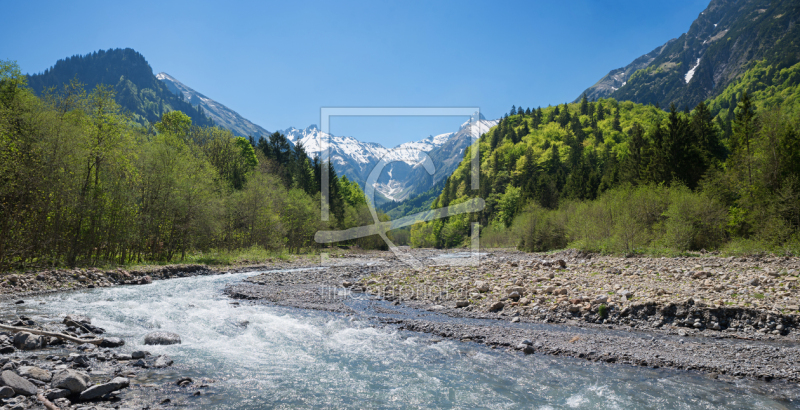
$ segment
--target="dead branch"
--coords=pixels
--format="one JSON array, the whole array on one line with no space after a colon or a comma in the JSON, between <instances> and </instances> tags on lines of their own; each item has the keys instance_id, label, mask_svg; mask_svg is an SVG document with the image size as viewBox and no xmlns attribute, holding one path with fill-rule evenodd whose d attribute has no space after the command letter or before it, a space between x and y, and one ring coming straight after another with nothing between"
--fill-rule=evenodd
<instances>
[{"instance_id":1,"label":"dead branch","mask_svg":"<svg viewBox=\"0 0 800 410\"><path fill-rule=\"evenodd\" d=\"M46 398L45 398L41 392L38 392L36 398L49 410L60 410L60 408L51 402Z\"/></svg>"},{"instance_id":2,"label":"dead branch","mask_svg":"<svg viewBox=\"0 0 800 410\"><path fill-rule=\"evenodd\" d=\"M53 337L64 340L79 344L90 343L90 344L99 345L103 342L104 338L82 339L64 334L60 333L27 328L4 325L0 324L0 330L7 330L13 332L26 332L38 335Z\"/></svg>"}]
</instances>

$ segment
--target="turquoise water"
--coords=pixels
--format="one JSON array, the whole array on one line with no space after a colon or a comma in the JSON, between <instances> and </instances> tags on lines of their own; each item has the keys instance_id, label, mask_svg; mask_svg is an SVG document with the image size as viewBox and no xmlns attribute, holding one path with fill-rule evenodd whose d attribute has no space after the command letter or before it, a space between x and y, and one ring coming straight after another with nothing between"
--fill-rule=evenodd
<instances>
[{"instance_id":1,"label":"turquoise water","mask_svg":"<svg viewBox=\"0 0 800 410\"><path fill-rule=\"evenodd\" d=\"M592 363L581 360L498 351L473 343L438 341L430 336L384 328L336 314L245 304L238 306L221 293L225 285L249 277L252 273L185 278L156 282L150 285L95 289L44 296L23 308L28 316L83 313L114 336L124 337L127 351L143 349L156 354L167 354L175 360L175 368L165 374L152 373L152 381L182 375L213 378L216 382L199 397L173 397L173 404L199 408L242 409L277 408L411 408L564 409L773 409L800 408L794 402L774 400L749 389L684 372ZM181 334L183 344L170 346L142 346L143 336L155 328Z\"/></svg>"}]
</instances>

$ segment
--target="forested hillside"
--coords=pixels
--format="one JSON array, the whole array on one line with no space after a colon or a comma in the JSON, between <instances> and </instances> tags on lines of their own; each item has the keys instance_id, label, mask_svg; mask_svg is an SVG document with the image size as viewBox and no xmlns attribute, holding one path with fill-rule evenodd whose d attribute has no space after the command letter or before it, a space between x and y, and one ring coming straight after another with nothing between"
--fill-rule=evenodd
<instances>
[{"instance_id":1,"label":"forested hillside","mask_svg":"<svg viewBox=\"0 0 800 410\"><path fill-rule=\"evenodd\" d=\"M281 133L259 141L249 141L220 128L195 125L190 117L179 111L166 111L152 127L139 126L116 102L114 89L101 84L88 92L76 80L36 97L15 64L0 60L0 256L0 270L8 267L118 264L183 260L189 255L219 250L259 249L263 251L301 251L316 247L312 237L318 229L340 229L372 222L362 190L331 170L331 222L320 222L320 169L330 165L309 160L301 146L292 147ZM363 247L382 246L382 242L365 237L356 242Z\"/></svg>"},{"instance_id":2,"label":"forested hillside","mask_svg":"<svg viewBox=\"0 0 800 410\"><path fill-rule=\"evenodd\" d=\"M27 84L39 97L51 88L61 88L75 79L85 85L86 89L93 90L97 85L104 84L110 87L115 93L115 99L123 111L138 123L144 125L157 122L164 113L175 110L182 111L191 118L193 123L198 126L210 126L214 123L203 111L169 90L167 86L156 78L151 67L141 54L129 48L102 50L81 56L79 55L60 60L52 67L39 74L29 75Z\"/></svg>"},{"instance_id":3,"label":"forested hillside","mask_svg":"<svg viewBox=\"0 0 800 410\"><path fill-rule=\"evenodd\" d=\"M465 244L470 222L478 222L484 227L483 246L509 245L537 251L560 248L569 244L593 250L628 252L662 249L683 251L742 246L763 249L798 247L800 220L800 126L797 115L797 66L779 70L766 62L759 62L713 101L699 103L691 112L678 110L673 104L666 112L654 106L603 99L532 110L513 107L509 115L480 139L480 191L469 190L469 154L450 178L432 207L436 208L478 197L486 199L486 210L476 215L464 215L415 226L410 235L413 246L459 246Z\"/></svg>"}]
</instances>

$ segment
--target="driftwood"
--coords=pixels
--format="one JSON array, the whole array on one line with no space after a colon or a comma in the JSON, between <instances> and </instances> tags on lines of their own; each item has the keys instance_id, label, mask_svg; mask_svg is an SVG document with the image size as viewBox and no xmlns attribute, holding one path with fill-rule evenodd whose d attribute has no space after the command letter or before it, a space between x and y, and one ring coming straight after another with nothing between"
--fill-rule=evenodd
<instances>
[{"instance_id":1,"label":"driftwood","mask_svg":"<svg viewBox=\"0 0 800 410\"><path fill-rule=\"evenodd\" d=\"M104 340L103 338L83 339L60 333L27 328L4 325L0 324L0 330L7 330L13 332L26 332L38 335L53 337L64 340L79 344L89 343L96 345L100 345Z\"/></svg>"},{"instance_id":2,"label":"driftwood","mask_svg":"<svg viewBox=\"0 0 800 410\"><path fill-rule=\"evenodd\" d=\"M46 409L51 410L60 410L60 408L51 402L46 398L44 396L41 392L38 392L36 398L43 404Z\"/></svg>"}]
</instances>

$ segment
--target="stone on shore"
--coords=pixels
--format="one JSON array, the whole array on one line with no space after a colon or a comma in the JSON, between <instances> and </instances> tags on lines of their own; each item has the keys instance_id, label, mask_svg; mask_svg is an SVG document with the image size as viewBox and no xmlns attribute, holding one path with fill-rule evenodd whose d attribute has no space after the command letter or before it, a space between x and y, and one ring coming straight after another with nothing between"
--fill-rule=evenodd
<instances>
[{"instance_id":1,"label":"stone on shore","mask_svg":"<svg viewBox=\"0 0 800 410\"><path fill-rule=\"evenodd\" d=\"M123 346L126 343L122 339L114 337L106 337L108 338L104 338L100 345L100 347L109 348L114 348Z\"/></svg>"},{"instance_id":2,"label":"stone on shore","mask_svg":"<svg viewBox=\"0 0 800 410\"><path fill-rule=\"evenodd\" d=\"M129 379L122 377L117 377L107 383L95 385L83 391L80 395L80 400L85 401L94 400L112 392L116 391L129 386Z\"/></svg>"},{"instance_id":3,"label":"stone on shore","mask_svg":"<svg viewBox=\"0 0 800 410\"><path fill-rule=\"evenodd\" d=\"M9 398L14 396L15 395L15 391L10 387L6 386L2 386L1 388L0 386L0 399Z\"/></svg>"},{"instance_id":4,"label":"stone on shore","mask_svg":"<svg viewBox=\"0 0 800 410\"><path fill-rule=\"evenodd\" d=\"M158 331L160 332L153 332L146 335L143 342L147 345L164 345L181 344L181 339L179 335L175 333Z\"/></svg>"},{"instance_id":5,"label":"stone on shore","mask_svg":"<svg viewBox=\"0 0 800 410\"><path fill-rule=\"evenodd\" d=\"M499 302L499 301L494 303L489 307L489 311L491 312L498 311L503 309L505 305L503 302Z\"/></svg>"},{"instance_id":6,"label":"stone on shore","mask_svg":"<svg viewBox=\"0 0 800 410\"><path fill-rule=\"evenodd\" d=\"M41 348L46 345L46 341L44 337L38 335L34 335L28 332L18 332L15 336L13 341L14 345L17 349L24 350L33 350Z\"/></svg>"},{"instance_id":7,"label":"stone on shore","mask_svg":"<svg viewBox=\"0 0 800 410\"><path fill-rule=\"evenodd\" d=\"M66 389L59 389L61 388L57 389L49 390L45 395L45 397L49 400L53 401L70 396L72 393L70 390Z\"/></svg>"},{"instance_id":8,"label":"stone on shore","mask_svg":"<svg viewBox=\"0 0 800 410\"><path fill-rule=\"evenodd\" d=\"M43 382L47 382L51 381L52 377L52 373L50 371L33 366L22 366L16 371L20 376L31 379L35 379Z\"/></svg>"},{"instance_id":9,"label":"stone on shore","mask_svg":"<svg viewBox=\"0 0 800 410\"><path fill-rule=\"evenodd\" d=\"M67 389L77 395L87 389L90 379L88 374L78 371L70 369L66 369L54 374L52 380L52 386L55 388Z\"/></svg>"},{"instance_id":10,"label":"stone on shore","mask_svg":"<svg viewBox=\"0 0 800 410\"><path fill-rule=\"evenodd\" d=\"M0 384L9 387L14 390L15 394L19 395L30 396L37 394L37 389L34 384L10 370L7 370L0 373Z\"/></svg>"}]
</instances>

